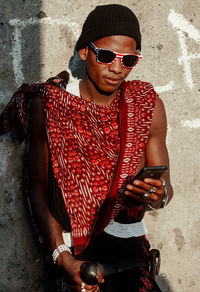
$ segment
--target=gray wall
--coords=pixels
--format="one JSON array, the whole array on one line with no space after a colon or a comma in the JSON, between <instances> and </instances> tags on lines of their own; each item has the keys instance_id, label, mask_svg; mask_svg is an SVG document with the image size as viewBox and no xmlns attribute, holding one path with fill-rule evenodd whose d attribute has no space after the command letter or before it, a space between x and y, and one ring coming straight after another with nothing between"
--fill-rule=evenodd
<instances>
[{"instance_id":1,"label":"gray wall","mask_svg":"<svg viewBox=\"0 0 200 292\"><path fill-rule=\"evenodd\" d=\"M171 177L175 192L174 199L166 209L152 212L147 215L145 221L148 228L148 237L153 247L160 248L162 255L161 271L158 280L163 290L177 292L200 291L199 277L200 255L199 243L200 239L200 219L198 207L199 186L198 182L200 178L199 141L200 124L199 109L200 85L199 81L200 53L200 25L199 20L200 0L174 0L162 1L138 0L132 1L126 0L122 3L131 8L139 18L143 37L142 50L144 58L137 67L133 69L130 79L139 79L152 82L165 104L168 118L168 134L167 141L171 163ZM0 111L4 108L12 94L21 83L42 81L68 67L68 62L71 57L76 38L79 34L81 26L87 15L97 4L118 3L122 1L103 1L61 0L49 1L11 0L6 2L1 0L0 39L1 48L0 61ZM0 251L1 255L0 278L0 292L43 291L43 273L42 260L33 240L24 210L21 184L23 155L24 145L18 145L10 134L0 138L0 181L1 185L0 208Z\"/></svg>"}]
</instances>

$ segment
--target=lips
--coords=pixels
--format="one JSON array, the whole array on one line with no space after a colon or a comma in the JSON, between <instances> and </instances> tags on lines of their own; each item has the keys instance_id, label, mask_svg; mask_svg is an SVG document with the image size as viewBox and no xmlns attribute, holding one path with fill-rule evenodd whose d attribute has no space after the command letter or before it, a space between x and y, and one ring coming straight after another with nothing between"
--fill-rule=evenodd
<instances>
[{"instance_id":1,"label":"lips","mask_svg":"<svg viewBox=\"0 0 200 292\"><path fill-rule=\"evenodd\" d=\"M106 83L108 83L112 85L116 85L117 84L123 79L119 78L121 79L117 78L119 79L115 78L105 77Z\"/></svg>"}]
</instances>

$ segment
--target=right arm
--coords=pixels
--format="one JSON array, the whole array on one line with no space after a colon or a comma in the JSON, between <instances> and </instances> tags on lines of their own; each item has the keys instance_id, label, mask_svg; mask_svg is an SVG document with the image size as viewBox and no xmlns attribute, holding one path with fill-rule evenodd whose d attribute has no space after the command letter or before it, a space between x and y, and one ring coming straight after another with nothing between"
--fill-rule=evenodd
<instances>
[{"instance_id":1,"label":"right arm","mask_svg":"<svg viewBox=\"0 0 200 292\"><path fill-rule=\"evenodd\" d=\"M29 189L29 197L32 208L33 214L37 225L42 235L52 251L59 245L64 243L62 237L61 227L51 214L48 208L47 202L48 174L48 148L46 138L45 128L44 121L42 113L41 102L40 98L35 98L32 102L30 107L29 126L28 156Z\"/></svg>"},{"instance_id":2,"label":"right arm","mask_svg":"<svg viewBox=\"0 0 200 292\"><path fill-rule=\"evenodd\" d=\"M62 236L62 229L60 225L52 215L49 210L47 202L48 190L48 162L49 156L48 149L44 119L42 111L41 102L41 98L34 98L31 104L29 114L29 130L28 153L28 162L29 184L29 198L34 218L38 228L46 243L47 242L52 253L59 245L64 244ZM76 291L80 291L81 280L79 272L82 262L77 260L68 252L64 251L57 257L57 264L69 282L71 286ZM97 287L87 285L87 289L91 291L96 291Z\"/></svg>"}]
</instances>

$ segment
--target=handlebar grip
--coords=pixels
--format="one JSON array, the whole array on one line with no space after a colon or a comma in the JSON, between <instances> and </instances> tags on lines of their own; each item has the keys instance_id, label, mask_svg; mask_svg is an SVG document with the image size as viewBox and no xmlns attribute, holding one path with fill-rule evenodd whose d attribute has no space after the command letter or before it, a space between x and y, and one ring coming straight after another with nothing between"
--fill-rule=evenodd
<instances>
[{"instance_id":1,"label":"handlebar grip","mask_svg":"<svg viewBox=\"0 0 200 292\"><path fill-rule=\"evenodd\" d=\"M89 285L94 285L98 284L98 279L100 275L103 277L103 268L99 263L87 262L83 262L80 268L80 275L83 282Z\"/></svg>"}]
</instances>

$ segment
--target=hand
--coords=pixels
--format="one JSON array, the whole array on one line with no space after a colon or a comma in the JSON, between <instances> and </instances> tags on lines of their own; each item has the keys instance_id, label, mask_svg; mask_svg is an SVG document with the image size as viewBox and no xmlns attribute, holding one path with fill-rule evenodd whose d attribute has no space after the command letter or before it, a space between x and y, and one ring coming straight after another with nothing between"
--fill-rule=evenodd
<instances>
[{"instance_id":1,"label":"hand","mask_svg":"<svg viewBox=\"0 0 200 292\"><path fill-rule=\"evenodd\" d=\"M161 202L163 198L164 192L163 183L162 179L159 179L145 178L144 181L138 180L137 179L133 181L133 184L128 184L126 187L125 195L129 196L134 199L142 203L150 204L152 207L156 209L160 207ZM146 192L148 196L148 197L143 196Z\"/></svg>"},{"instance_id":2,"label":"hand","mask_svg":"<svg viewBox=\"0 0 200 292\"><path fill-rule=\"evenodd\" d=\"M75 292L80 292L83 285L83 282L80 276L80 269L81 265L85 262L76 259L70 254L68 252L64 252L59 255L59 256L57 260L58 267L59 267L67 281L69 285L72 289ZM98 284L96 285L88 285L84 283L84 289L82 289L82 291L89 292L98 292ZM98 283L103 283L103 279L101 275L98 275Z\"/></svg>"}]
</instances>

